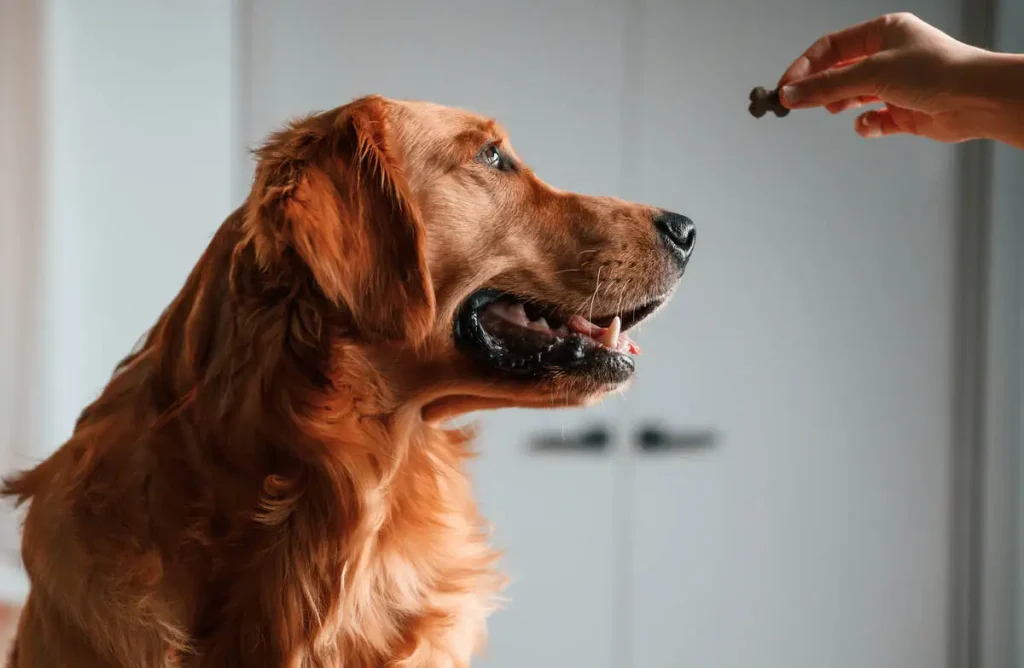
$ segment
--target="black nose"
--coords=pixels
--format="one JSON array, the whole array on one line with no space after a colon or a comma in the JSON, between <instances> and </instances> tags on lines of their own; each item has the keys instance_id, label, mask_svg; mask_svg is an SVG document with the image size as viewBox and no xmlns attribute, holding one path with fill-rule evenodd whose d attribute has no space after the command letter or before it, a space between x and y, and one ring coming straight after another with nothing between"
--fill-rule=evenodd
<instances>
[{"instance_id":1,"label":"black nose","mask_svg":"<svg viewBox=\"0 0 1024 668\"><path fill-rule=\"evenodd\" d=\"M670 246L679 256L683 264L687 262L694 250L696 235L695 226L692 220L685 216L675 213L664 211L655 217L654 222L661 235Z\"/></svg>"}]
</instances>

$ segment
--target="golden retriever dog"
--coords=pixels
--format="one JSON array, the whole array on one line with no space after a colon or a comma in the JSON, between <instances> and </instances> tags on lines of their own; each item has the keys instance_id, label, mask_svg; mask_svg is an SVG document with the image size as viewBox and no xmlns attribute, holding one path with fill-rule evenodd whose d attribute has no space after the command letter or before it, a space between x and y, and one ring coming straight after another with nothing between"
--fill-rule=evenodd
<instances>
[{"instance_id":1,"label":"golden retriever dog","mask_svg":"<svg viewBox=\"0 0 1024 668\"><path fill-rule=\"evenodd\" d=\"M486 408L585 405L625 386L633 375L636 346L624 332L663 305L681 277L694 246L694 224L683 216L642 205L563 192L542 182L520 161L498 123L470 113L427 103L369 97L291 123L256 151L257 167L249 198L220 227L181 290L139 346L121 362L100 397L82 412L69 441L37 467L7 480L4 492L30 504L23 528L23 559L32 584L8 663L12 668L444 668L467 667L485 640L485 621L503 584L463 466L472 453L465 432L446 425L451 417Z\"/></svg>"}]
</instances>

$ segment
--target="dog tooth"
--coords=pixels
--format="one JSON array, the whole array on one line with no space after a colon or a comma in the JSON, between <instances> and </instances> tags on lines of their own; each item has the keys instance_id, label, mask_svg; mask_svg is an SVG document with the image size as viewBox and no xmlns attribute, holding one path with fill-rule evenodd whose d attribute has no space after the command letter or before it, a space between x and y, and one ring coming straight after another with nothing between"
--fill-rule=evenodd
<instances>
[{"instance_id":1,"label":"dog tooth","mask_svg":"<svg viewBox=\"0 0 1024 668\"><path fill-rule=\"evenodd\" d=\"M509 306L508 310L514 322L523 326L529 326L530 321L526 314L523 304L518 302Z\"/></svg>"},{"instance_id":2,"label":"dog tooth","mask_svg":"<svg viewBox=\"0 0 1024 668\"><path fill-rule=\"evenodd\" d=\"M617 345L618 339L621 329L621 320L619 316L615 316L609 326L599 335L598 342L611 349L615 349Z\"/></svg>"},{"instance_id":3,"label":"dog tooth","mask_svg":"<svg viewBox=\"0 0 1024 668\"><path fill-rule=\"evenodd\" d=\"M640 353L639 346L625 333L621 333L618 342L618 351L628 354L635 355Z\"/></svg>"},{"instance_id":4,"label":"dog tooth","mask_svg":"<svg viewBox=\"0 0 1024 668\"><path fill-rule=\"evenodd\" d=\"M566 325L562 325L556 330L554 330L557 335L565 337L569 335L569 331Z\"/></svg>"},{"instance_id":5,"label":"dog tooth","mask_svg":"<svg viewBox=\"0 0 1024 668\"><path fill-rule=\"evenodd\" d=\"M551 330L545 318L541 317L534 321L531 321L528 326L529 328L537 331L548 332Z\"/></svg>"}]
</instances>

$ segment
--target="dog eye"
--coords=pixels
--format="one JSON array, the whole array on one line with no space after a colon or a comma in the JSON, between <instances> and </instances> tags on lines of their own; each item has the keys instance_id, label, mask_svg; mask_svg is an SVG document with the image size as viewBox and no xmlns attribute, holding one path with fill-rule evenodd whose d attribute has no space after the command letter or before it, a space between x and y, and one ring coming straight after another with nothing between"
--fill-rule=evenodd
<instances>
[{"instance_id":1,"label":"dog eye","mask_svg":"<svg viewBox=\"0 0 1024 668\"><path fill-rule=\"evenodd\" d=\"M478 158L481 163L491 168L503 171L507 170L509 167L508 161L498 148L498 147L492 144L485 147L480 153Z\"/></svg>"}]
</instances>

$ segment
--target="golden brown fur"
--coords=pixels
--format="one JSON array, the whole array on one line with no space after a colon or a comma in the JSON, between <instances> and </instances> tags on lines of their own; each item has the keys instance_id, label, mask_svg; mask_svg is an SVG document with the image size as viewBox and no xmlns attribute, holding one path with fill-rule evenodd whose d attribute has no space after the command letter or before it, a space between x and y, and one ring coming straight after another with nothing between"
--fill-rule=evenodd
<instances>
[{"instance_id":1,"label":"golden brown fur","mask_svg":"<svg viewBox=\"0 0 1024 668\"><path fill-rule=\"evenodd\" d=\"M452 319L463 299L483 285L521 290L574 310L610 311L669 291L675 282L650 223L652 208L561 192L541 182L523 165L515 174L489 174L472 160L485 142L507 140L496 123L440 106L370 97L290 124L259 149L257 173L248 200L224 222L178 295L139 347L121 362L102 395L82 412L71 439L36 468L9 479L4 492L30 504L24 527L23 556L32 584L9 663L14 668L284 667L295 668L464 668L485 639L485 621L502 583L462 465L471 452L465 436L442 426L444 418L478 408L589 403L616 386L567 377L539 383L499 382L476 369L452 344Z\"/></svg>"}]
</instances>

